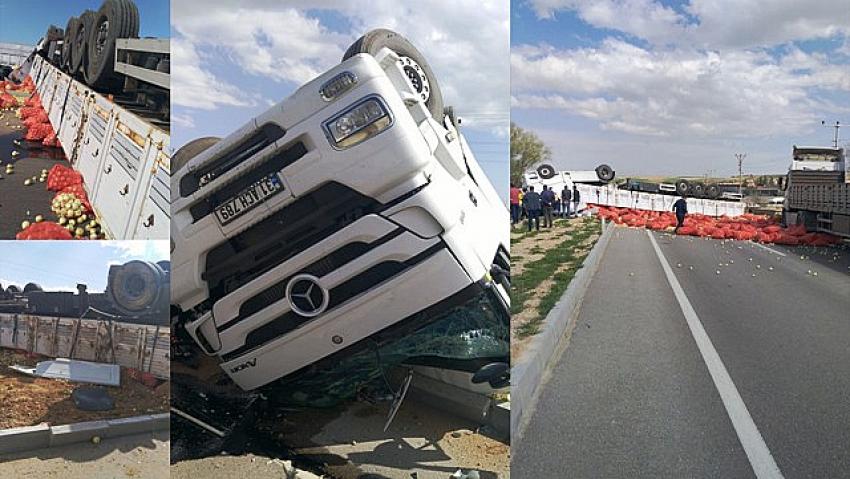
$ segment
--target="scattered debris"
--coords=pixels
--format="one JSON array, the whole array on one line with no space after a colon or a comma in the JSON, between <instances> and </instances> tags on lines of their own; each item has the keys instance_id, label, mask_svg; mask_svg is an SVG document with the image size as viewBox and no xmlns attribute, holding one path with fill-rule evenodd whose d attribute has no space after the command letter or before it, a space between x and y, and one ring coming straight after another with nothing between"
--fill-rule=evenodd
<instances>
[{"instance_id":1,"label":"scattered debris","mask_svg":"<svg viewBox=\"0 0 850 479\"><path fill-rule=\"evenodd\" d=\"M113 364L99 363L61 358L53 360L38 362L35 368L17 365L9 366L12 370L32 376L55 379L62 379L74 382L81 382L111 386L120 386L120 366Z\"/></svg>"}]
</instances>

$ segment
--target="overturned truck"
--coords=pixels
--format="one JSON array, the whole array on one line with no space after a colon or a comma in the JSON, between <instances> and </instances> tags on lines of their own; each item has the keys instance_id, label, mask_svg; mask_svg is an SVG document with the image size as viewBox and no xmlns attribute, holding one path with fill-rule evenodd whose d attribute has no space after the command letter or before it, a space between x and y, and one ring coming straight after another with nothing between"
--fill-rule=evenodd
<instances>
[{"instance_id":1,"label":"overturned truck","mask_svg":"<svg viewBox=\"0 0 850 479\"><path fill-rule=\"evenodd\" d=\"M509 347L509 271L507 210L478 164L462 133L452 108L445 106L435 74L418 50L403 37L386 29L366 33L346 51L341 63L298 89L295 93L223 139L201 137L175 152L172 171L173 319L185 362L198 353L217 357L224 373L244 390L287 384L273 396L300 402L352 397L362 385L381 376L393 365L423 365L462 371L495 388L507 386Z\"/></svg>"},{"instance_id":2,"label":"overturned truck","mask_svg":"<svg viewBox=\"0 0 850 479\"><path fill-rule=\"evenodd\" d=\"M170 265L167 260L156 263L142 261L131 261L124 264L110 266L106 290L100 293L89 293L86 284L77 284L77 292L63 291L45 291L36 283L31 282L22 287L10 284L4 288L0 284L0 313L19 314L59 317L94 319L115 319L128 323L158 325L168 325L168 302L170 287Z\"/></svg>"}]
</instances>

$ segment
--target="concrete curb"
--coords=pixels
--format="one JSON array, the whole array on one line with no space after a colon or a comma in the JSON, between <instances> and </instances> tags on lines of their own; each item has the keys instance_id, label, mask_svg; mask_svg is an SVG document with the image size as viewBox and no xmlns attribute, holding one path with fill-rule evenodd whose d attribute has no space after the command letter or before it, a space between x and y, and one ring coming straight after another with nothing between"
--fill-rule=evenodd
<instances>
[{"instance_id":1,"label":"concrete curb","mask_svg":"<svg viewBox=\"0 0 850 479\"><path fill-rule=\"evenodd\" d=\"M533 339L523 354L522 360L513 364L511 374L511 409L510 428L512 440L517 441L520 437L530 414L536 403L540 385L546 372L557 355L558 347L567 329L574 323L576 313L613 232L614 224L603 224L604 231L590 253L586 258L562 296L546 316L542 329Z\"/></svg>"},{"instance_id":2,"label":"concrete curb","mask_svg":"<svg viewBox=\"0 0 850 479\"><path fill-rule=\"evenodd\" d=\"M102 439L167 430L170 426L170 413L161 413L160 414L146 415L115 419L84 422L55 426L41 425L0 430L0 455L22 452L83 442L90 442L96 435Z\"/></svg>"}]
</instances>

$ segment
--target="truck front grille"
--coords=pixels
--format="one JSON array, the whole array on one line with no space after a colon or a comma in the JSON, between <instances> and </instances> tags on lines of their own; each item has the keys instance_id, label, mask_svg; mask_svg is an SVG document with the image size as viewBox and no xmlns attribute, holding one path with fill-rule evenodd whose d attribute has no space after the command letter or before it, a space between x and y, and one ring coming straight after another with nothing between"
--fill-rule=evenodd
<instances>
[{"instance_id":1,"label":"truck front grille","mask_svg":"<svg viewBox=\"0 0 850 479\"><path fill-rule=\"evenodd\" d=\"M387 261L379 263L333 288L329 291L330 299L328 312L357 296L374 288L429 258L447 247L444 243L440 242L405 261ZM224 355L222 360L229 361L263 345L277 338L290 332L316 318L308 318L301 316L294 312L289 311L249 332L244 345Z\"/></svg>"},{"instance_id":2,"label":"truck front grille","mask_svg":"<svg viewBox=\"0 0 850 479\"><path fill-rule=\"evenodd\" d=\"M281 263L366 215L378 212L383 208L382 204L342 184L331 182L305 195L253 226L212 249L207 255L203 279L208 282L211 301L215 301Z\"/></svg>"},{"instance_id":3,"label":"truck front grille","mask_svg":"<svg viewBox=\"0 0 850 479\"><path fill-rule=\"evenodd\" d=\"M281 150L266 161L258 165L247 173L235 179L191 206L190 211L194 223L212 214L214 208L258 181L264 177L280 170L298 160L306 154L307 150L303 142L298 141Z\"/></svg>"},{"instance_id":4,"label":"truck front grille","mask_svg":"<svg viewBox=\"0 0 850 479\"><path fill-rule=\"evenodd\" d=\"M180 197L187 197L196 192L202 187L262 150L284 136L285 132L280 126L272 123L266 123L254 135L234 146L226 149L219 156L201 167L196 171L188 173L180 179Z\"/></svg>"}]
</instances>

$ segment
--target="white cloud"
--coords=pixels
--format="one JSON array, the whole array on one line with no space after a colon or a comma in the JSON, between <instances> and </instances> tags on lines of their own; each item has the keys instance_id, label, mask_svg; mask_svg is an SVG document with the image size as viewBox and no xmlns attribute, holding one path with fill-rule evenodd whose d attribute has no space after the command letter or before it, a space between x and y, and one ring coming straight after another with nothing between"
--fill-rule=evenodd
<instances>
[{"instance_id":1,"label":"white cloud","mask_svg":"<svg viewBox=\"0 0 850 479\"><path fill-rule=\"evenodd\" d=\"M194 128L195 124L193 119L190 115L186 114L171 114L171 120L172 124L176 125L183 128Z\"/></svg>"},{"instance_id":2,"label":"white cloud","mask_svg":"<svg viewBox=\"0 0 850 479\"><path fill-rule=\"evenodd\" d=\"M233 88L211 72L216 56L225 57L243 69L244 73L299 85L313 78L341 60L344 51L358 37L372 28L387 28L397 31L412 41L428 60L436 72L447 104L453 106L469 128L504 129L509 117L508 97L509 93L509 3L502 1L442 0L420 5L402 5L392 0L377 0L366 2L257 0L243 3L235 10L232 2L215 0L207 2L173 2L172 25L187 46L188 53L196 52L182 79L174 82L173 92L180 95L182 90L192 91L180 105L213 110L218 105L253 101L250 97L239 96ZM322 24L315 10L331 10L345 19L342 26ZM222 101L210 101L210 85L222 94ZM183 60L175 71L186 69Z\"/></svg>"},{"instance_id":3,"label":"white cloud","mask_svg":"<svg viewBox=\"0 0 850 479\"><path fill-rule=\"evenodd\" d=\"M171 102L176 105L205 110L211 110L216 108L220 105L237 106L254 106L253 101L240 91L237 87L219 79L201 66L201 60L195 45L179 37L171 38L171 56L176 67L171 70Z\"/></svg>"},{"instance_id":4,"label":"white cloud","mask_svg":"<svg viewBox=\"0 0 850 479\"><path fill-rule=\"evenodd\" d=\"M142 259L150 261L158 261L168 259L170 255L170 245L169 241L162 240L144 241L102 241L97 243L102 247L110 250L111 264L122 264L128 260L133 259ZM121 260L115 259L116 258L121 258Z\"/></svg>"},{"instance_id":5,"label":"white cloud","mask_svg":"<svg viewBox=\"0 0 850 479\"><path fill-rule=\"evenodd\" d=\"M526 46L515 48L511 56L513 103L516 108L560 109L596 121L604 129L647 135L750 136L781 134L799 131L819 121L821 112L847 112L847 107L834 104L821 92L850 92L850 70L846 64L833 64L825 55L806 53L795 47L788 47L776 58L763 50L732 49L721 51L684 48L642 48L619 39L607 38L599 47L559 50L544 46Z\"/></svg>"},{"instance_id":6,"label":"white cloud","mask_svg":"<svg viewBox=\"0 0 850 479\"><path fill-rule=\"evenodd\" d=\"M560 11L575 12L580 19L592 26L620 31L656 44L674 43L680 45L747 48L759 46L768 47L803 39L824 38L850 34L850 8L845 0L821 0L814 2L794 0L691 0L680 12L655 0L531 0L530 4L540 19L551 19Z\"/></svg>"}]
</instances>

